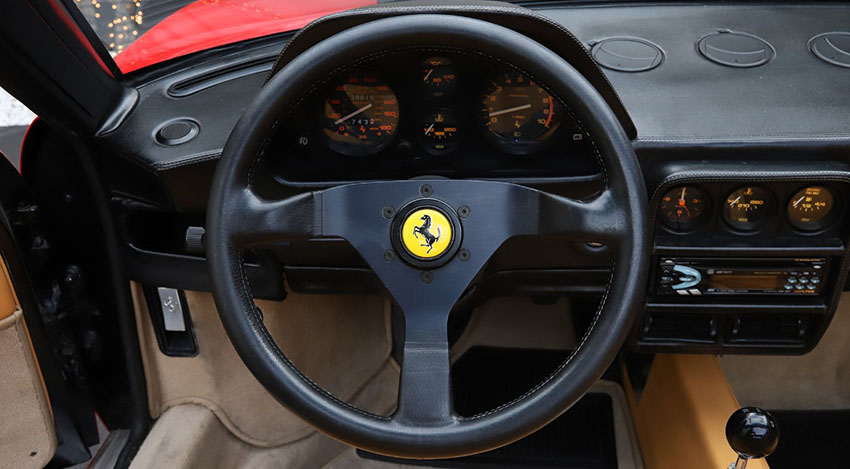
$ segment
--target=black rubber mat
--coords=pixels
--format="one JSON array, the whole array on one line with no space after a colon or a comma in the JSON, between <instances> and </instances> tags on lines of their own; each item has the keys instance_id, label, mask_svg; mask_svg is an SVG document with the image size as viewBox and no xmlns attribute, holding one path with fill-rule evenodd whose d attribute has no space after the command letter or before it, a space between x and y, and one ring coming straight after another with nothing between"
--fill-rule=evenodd
<instances>
[{"instance_id":1,"label":"black rubber mat","mask_svg":"<svg viewBox=\"0 0 850 469\"><path fill-rule=\"evenodd\" d=\"M361 456L409 464L440 467L479 468L489 467L512 468L617 469L617 463L611 398L606 394L590 393L563 415L541 430L513 444L482 454L461 458L436 461L417 462L386 458L361 452ZM455 408L460 415L471 416L506 403L528 391L548 376L568 356L563 352L476 347L468 351L454 365L452 371Z\"/></svg>"},{"instance_id":2,"label":"black rubber mat","mask_svg":"<svg viewBox=\"0 0 850 469\"><path fill-rule=\"evenodd\" d=\"M780 430L780 437L776 452L767 458L771 469L797 469L806 468L829 469L850 469L850 454L847 450L847 445L850 440L850 410L832 411L770 411L776 419Z\"/></svg>"}]
</instances>

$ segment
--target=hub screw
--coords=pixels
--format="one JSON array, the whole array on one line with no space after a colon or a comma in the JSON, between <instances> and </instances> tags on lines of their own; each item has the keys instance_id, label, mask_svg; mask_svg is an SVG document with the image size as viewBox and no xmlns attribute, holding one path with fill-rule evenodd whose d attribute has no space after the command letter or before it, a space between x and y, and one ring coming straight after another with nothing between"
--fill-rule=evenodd
<instances>
[{"instance_id":1,"label":"hub screw","mask_svg":"<svg viewBox=\"0 0 850 469\"><path fill-rule=\"evenodd\" d=\"M425 184L420 187L420 194L424 197L428 197L432 195L433 193L433 188L429 184Z\"/></svg>"},{"instance_id":2,"label":"hub screw","mask_svg":"<svg viewBox=\"0 0 850 469\"><path fill-rule=\"evenodd\" d=\"M433 273L429 271L425 271L421 272L420 278L423 283L428 284L433 280Z\"/></svg>"},{"instance_id":3,"label":"hub screw","mask_svg":"<svg viewBox=\"0 0 850 469\"><path fill-rule=\"evenodd\" d=\"M384 250L383 257L386 262L390 262L394 260L395 256L395 253L390 249Z\"/></svg>"},{"instance_id":4,"label":"hub screw","mask_svg":"<svg viewBox=\"0 0 850 469\"><path fill-rule=\"evenodd\" d=\"M395 213L395 209L391 206L384 206L382 210L382 214L384 218L388 219L392 219L394 217Z\"/></svg>"},{"instance_id":5,"label":"hub screw","mask_svg":"<svg viewBox=\"0 0 850 469\"><path fill-rule=\"evenodd\" d=\"M469 260L471 255L469 251L466 249L461 249L458 253L458 258L459 260L464 262Z\"/></svg>"},{"instance_id":6,"label":"hub screw","mask_svg":"<svg viewBox=\"0 0 850 469\"><path fill-rule=\"evenodd\" d=\"M466 218L470 215L471 211L469 207L465 205L459 207L457 212L459 217L462 218Z\"/></svg>"}]
</instances>

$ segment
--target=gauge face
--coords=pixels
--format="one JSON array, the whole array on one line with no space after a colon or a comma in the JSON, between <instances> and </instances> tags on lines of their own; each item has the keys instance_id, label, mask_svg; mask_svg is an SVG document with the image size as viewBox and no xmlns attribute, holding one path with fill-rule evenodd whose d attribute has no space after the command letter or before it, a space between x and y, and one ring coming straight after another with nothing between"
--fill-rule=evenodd
<instances>
[{"instance_id":1,"label":"gauge face","mask_svg":"<svg viewBox=\"0 0 850 469\"><path fill-rule=\"evenodd\" d=\"M554 100L552 96L539 85L520 72L512 70L502 70L492 75L488 82L483 96L481 114L486 134L505 151L516 154L524 154L534 150L555 134L564 113L563 107Z\"/></svg>"},{"instance_id":2,"label":"gauge face","mask_svg":"<svg viewBox=\"0 0 850 469\"><path fill-rule=\"evenodd\" d=\"M834 212L835 201L832 193L826 188L822 186L810 186L800 190L792 196L788 204L787 211L789 222L798 229L806 231L812 231L821 229L827 226L833 219L830 215Z\"/></svg>"},{"instance_id":3,"label":"gauge face","mask_svg":"<svg viewBox=\"0 0 850 469\"><path fill-rule=\"evenodd\" d=\"M446 92L454 89L457 83L457 76L456 69L452 62L443 57L430 57L421 63L421 73L423 86L435 96L440 97Z\"/></svg>"},{"instance_id":4,"label":"gauge face","mask_svg":"<svg viewBox=\"0 0 850 469\"><path fill-rule=\"evenodd\" d=\"M323 106L323 131L328 140L329 147L343 155L358 156L375 154L387 146L393 139L399 120L399 108L397 98L390 86L374 72L367 70L355 70L342 75L328 90Z\"/></svg>"},{"instance_id":5,"label":"gauge face","mask_svg":"<svg viewBox=\"0 0 850 469\"><path fill-rule=\"evenodd\" d=\"M458 142L458 129L457 120L453 111L442 109L425 115L422 125L422 141L425 149L429 154L439 155L447 153L454 149Z\"/></svg>"},{"instance_id":6,"label":"gauge face","mask_svg":"<svg viewBox=\"0 0 850 469\"><path fill-rule=\"evenodd\" d=\"M745 186L733 192L726 197L723 206L723 217L731 227L743 231L751 231L759 228L767 222L773 212L772 198L769 192L762 188L755 186Z\"/></svg>"},{"instance_id":7,"label":"gauge face","mask_svg":"<svg viewBox=\"0 0 850 469\"><path fill-rule=\"evenodd\" d=\"M703 219L703 215L707 206L706 195L702 190L692 186L681 186L673 189L664 194L661 200L659 209L662 221L669 227L678 231L686 231L695 228Z\"/></svg>"}]
</instances>

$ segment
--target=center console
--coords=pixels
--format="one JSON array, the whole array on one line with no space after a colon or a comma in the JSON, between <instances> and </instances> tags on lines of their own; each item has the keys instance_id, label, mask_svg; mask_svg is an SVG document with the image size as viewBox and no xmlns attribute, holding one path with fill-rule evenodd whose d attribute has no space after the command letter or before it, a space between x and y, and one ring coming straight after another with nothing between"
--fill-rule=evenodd
<instances>
[{"instance_id":1,"label":"center console","mask_svg":"<svg viewBox=\"0 0 850 469\"><path fill-rule=\"evenodd\" d=\"M815 347L830 321L845 283L848 233L847 211L850 200L850 172L823 172L814 178L814 172L793 171L749 173L737 170L709 174L686 172L671 174L658 185L650 202L655 214L653 257L644 315L635 328L631 341L634 349L648 352L801 354Z\"/></svg>"}]
</instances>

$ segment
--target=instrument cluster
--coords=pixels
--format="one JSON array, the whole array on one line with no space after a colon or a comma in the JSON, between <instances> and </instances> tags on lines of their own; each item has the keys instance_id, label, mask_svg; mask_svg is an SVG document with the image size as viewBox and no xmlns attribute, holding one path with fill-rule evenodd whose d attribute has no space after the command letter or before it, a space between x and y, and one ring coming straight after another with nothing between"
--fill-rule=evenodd
<instances>
[{"instance_id":1,"label":"instrument cluster","mask_svg":"<svg viewBox=\"0 0 850 469\"><path fill-rule=\"evenodd\" d=\"M665 228L675 233L682 234L694 232L711 224L712 220L722 220L722 228L734 234L753 234L761 232L769 227L786 226L790 232L801 234L817 233L832 227L839 220L842 209L836 189L824 184L810 184L783 190L784 194L767 185L743 184L721 192L722 197L714 204L706 188L695 185L680 185L667 190L660 199L658 216Z\"/></svg>"},{"instance_id":2,"label":"instrument cluster","mask_svg":"<svg viewBox=\"0 0 850 469\"><path fill-rule=\"evenodd\" d=\"M288 119L277 141L277 152L287 155L280 162L284 180L327 180L376 179L425 175L497 177L523 177L571 175L586 175L598 171L598 165L588 152L589 136L579 128L561 104L540 84L509 65L493 63L481 57L467 55L459 57L444 53L412 57L392 56L352 68L338 74L316 89Z\"/></svg>"}]
</instances>

